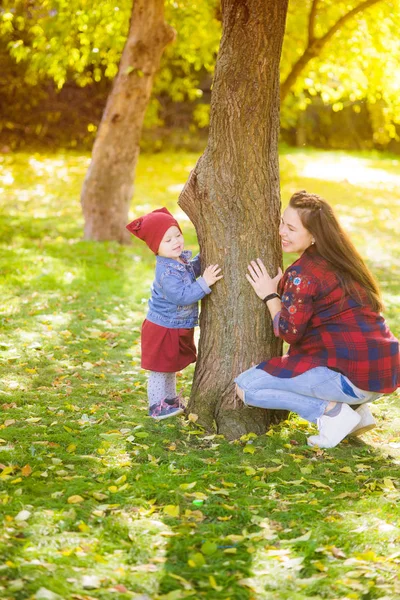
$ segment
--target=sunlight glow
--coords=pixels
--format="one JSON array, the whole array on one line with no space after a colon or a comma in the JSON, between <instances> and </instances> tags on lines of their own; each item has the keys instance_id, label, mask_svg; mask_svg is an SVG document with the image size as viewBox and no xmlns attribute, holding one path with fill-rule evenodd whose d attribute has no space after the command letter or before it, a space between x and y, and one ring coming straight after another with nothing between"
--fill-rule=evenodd
<instances>
[{"instance_id":1,"label":"sunlight glow","mask_svg":"<svg viewBox=\"0 0 400 600\"><path fill-rule=\"evenodd\" d=\"M307 162L299 173L300 176L317 179L331 181L343 181L355 185L364 187L387 186L387 185L400 186L400 175L390 173L382 169L372 168L368 166L368 161L347 156L345 157L339 157L335 160L330 162L325 158L315 159L311 162Z\"/></svg>"}]
</instances>

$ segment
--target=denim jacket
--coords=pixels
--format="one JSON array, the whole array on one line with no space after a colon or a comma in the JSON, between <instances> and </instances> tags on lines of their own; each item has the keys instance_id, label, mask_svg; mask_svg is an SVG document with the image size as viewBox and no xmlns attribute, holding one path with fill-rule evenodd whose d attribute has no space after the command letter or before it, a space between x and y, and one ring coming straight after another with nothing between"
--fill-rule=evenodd
<instances>
[{"instance_id":1,"label":"denim jacket","mask_svg":"<svg viewBox=\"0 0 400 600\"><path fill-rule=\"evenodd\" d=\"M203 277L199 277L201 271L200 254L193 259L191 251L183 251L180 257L185 264L180 263L176 260L160 256L156 256L156 267L155 278L151 290L151 297L148 304L149 308L146 319L158 325L169 328L192 328L198 324L198 301L211 291Z\"/></svg>"}]
</instances>

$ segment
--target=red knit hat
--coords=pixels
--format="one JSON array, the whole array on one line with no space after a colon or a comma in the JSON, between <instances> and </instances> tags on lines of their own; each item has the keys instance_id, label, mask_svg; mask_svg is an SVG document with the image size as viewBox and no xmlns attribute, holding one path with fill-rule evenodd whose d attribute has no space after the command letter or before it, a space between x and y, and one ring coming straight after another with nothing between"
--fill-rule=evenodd
<instances>
[{"instance_id":1,"label":"red knit hat","mask_svg":"<svg viewBox=\"0 0 400 600\"><path fill-rule=\"evenodd\" d=\"M145 242L152 251L157 254L160 244L165 233L171 226L175 226L181 231L179 224L169 211L165 208L158 209L142 217L137 218L125 227L134 235Z\"/></svg>"}]
</instances>

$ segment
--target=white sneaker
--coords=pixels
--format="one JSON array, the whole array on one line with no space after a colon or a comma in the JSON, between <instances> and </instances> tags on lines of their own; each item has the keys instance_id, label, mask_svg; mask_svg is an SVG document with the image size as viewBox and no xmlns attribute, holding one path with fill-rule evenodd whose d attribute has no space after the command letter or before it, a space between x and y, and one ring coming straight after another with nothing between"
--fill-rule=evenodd
<instances>
[{"instance_id":1,"label":"white sneaker","mask_svg":"<svg viewBox=\"0 0 400 600\"><path fill-rule=\"evenodd\" d=\"M334 447L351 432L352 432L361 420L361 416L351 409L349 405L342 403L340 412L337 416L331 417L324 415L317 420L319 435L309 437L307 441L309 446L318 446L321 448L330 448Z\"/></svg>"},{"instance_id":2,"label":"white sneaker","mask_svg":"<svg viewBox=\"0 0 400 600\"><path fill-rule=\"evenodd\" d=\"M376 426L376 422L369 408L367 403L360 405L360 407L355 411L360 415L361 419L359 422L348 435L351 436L358 436L375 427Z\"/></svg>"}]
</instances>

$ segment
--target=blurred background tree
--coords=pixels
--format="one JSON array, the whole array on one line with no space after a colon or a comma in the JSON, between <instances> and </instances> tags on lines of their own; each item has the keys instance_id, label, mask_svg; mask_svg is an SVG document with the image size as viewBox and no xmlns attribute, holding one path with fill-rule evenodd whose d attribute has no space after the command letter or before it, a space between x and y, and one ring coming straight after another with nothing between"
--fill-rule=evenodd
<instances>
[{"instance_id":1,"label":"blurred background tree","mask_svg":"<svg viewBox=\"0 0 400 600\"><path fill-rule=\"evenodd\" d=\"M38 138L51 143L72 146L82 145L91 146L113 79L117 74L119 62L128 31L132 5L131 1L91 3L79 0L68 2L61 0L5 0L0 11L0 31L1 63L3 67L2 96L0 107L2 132L11 132L8 138L18 144L22 143L21 132L31 141ZM195 4L165 0L165 19L178 33L177 40L165 53L146 116L146 128L150 128L180 124L185 126L194 116L202 125L208 123L208 107L196 107L196 100L201 96L200 81L209 90L221 33L216 0L206 0ZM184 111L184 118L178 115Z\"/></svg>"},{"instance_id":2,"label":"blurred background tree","mask_svg":"<svg viewBox=\"0 0 400 600\"><path fill-rule=\"evenodd\" d=\"M293 144L302 145L309 142L313 145L324 147L359 148L390 148L400 150L400 145L395 143L399 139L397 127L400 123L400 39L398 35L400 24L400 4L398 0L388 1L373 0L344 2L329 0L308 0L308 11L297 11L298 2L290 1L281 64L281 120L284 139ZM300 63L301 70L295 68Z\"/></svg>"},{"instance_id":3,"label":"blurred background tree","mask_svg":"<svg viewBox=\"0 0 400 600\"><path fill-rule=\"evenodd\" d=\"M291 144L341 148L375 148L399 151L400 92L400 40L398 34L400 23L400 0L303 0L290 0L281 67L283 97L281 134L283 140ZM131 1L89 3L83 0L4 0L0 9L0 126L3 146L16 147L41 143L53 147L91 147L119 62L128 30ZM153 150L168 146L204 147L207 132L211 83L221 33L220 0L204 0L200 3L165 0L166 21L177 30L177 41L165 51L146 116L142 145ZM302 70L287 81L295 63L305 54L307 59ZM339 21L340 26L327 36ZM328 36L325 44L318 42Z\"/></svg>"}]
</instances>

